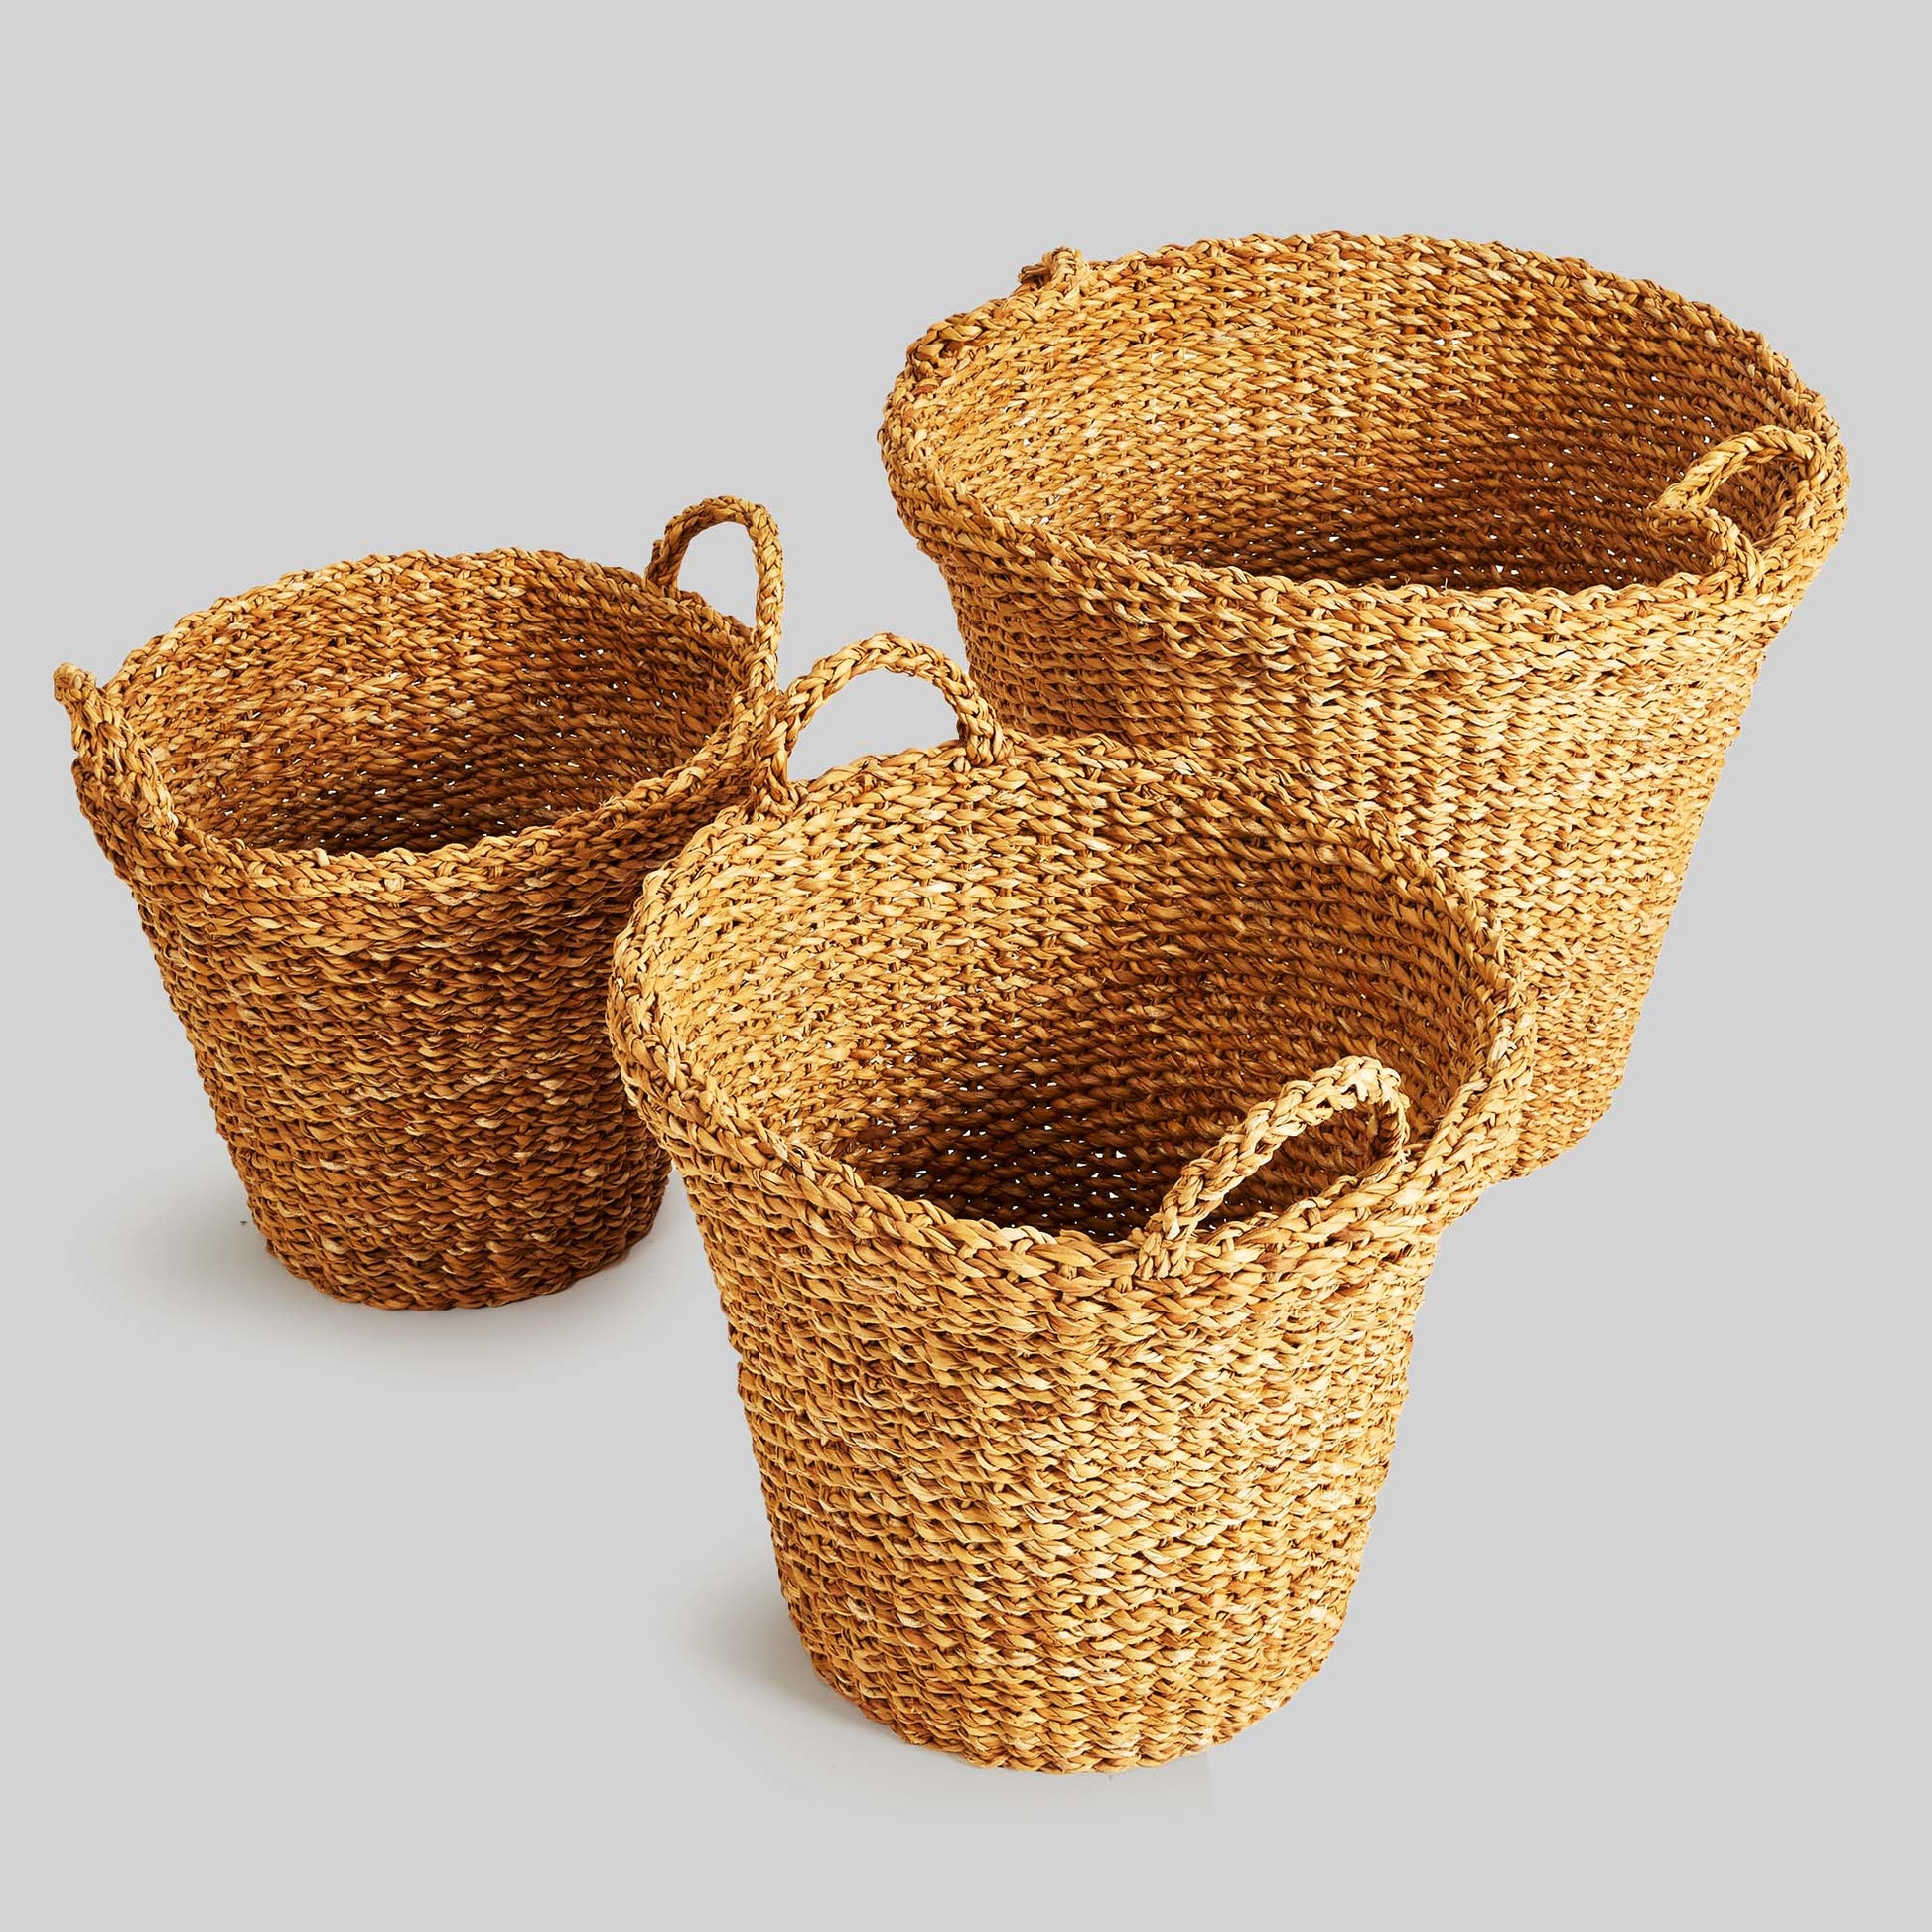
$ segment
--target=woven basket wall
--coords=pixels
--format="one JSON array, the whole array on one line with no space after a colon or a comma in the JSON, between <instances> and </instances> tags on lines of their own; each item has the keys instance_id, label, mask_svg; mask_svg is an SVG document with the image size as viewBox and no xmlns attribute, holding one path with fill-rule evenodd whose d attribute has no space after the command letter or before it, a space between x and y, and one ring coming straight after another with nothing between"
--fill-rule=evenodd
<instances>
[{"instance_id":1,"label":"woven basket wall","mask_svg":"<svg viewBox=\"0 0 1932 1932\"><path fill-rule=\"evenodd\" d=\"M1201 244L1093 265L1064 249L1026 274L1018 293L936 326L911 350L881 430L886 464L903 521L946 576L976 680L1004 721L1031 731L1101 732L1135 743L1198 742L1292 763L1303 795L1328 808L1379 807L1430 857L1455 868L1496 912L1539 1012L1539 1071L1518 1154L1525 1171L1573 1144L1601 1115L1617 1082L1696 835L1763 655L1835 540L1845 515L1845 454L1821 402L1759 338L1665 289L1500 246L1334 235Z\"/></svg>"},{"instance_id":2,"label":"woven basket wall","mask_svg":"<svg viewBox=\"0 0 1932 1932\"><path fill-rule=\"evenodd\" d=\"M603 1033L610 950L643 877L719 809L751 794L774 671L782 588L777 540L762 510L720 498L673 521L643 577L547 553L376 557L292 576L196 614L137 651L105 686L66 665L56 687L72 720L77 793L105 851L129 886L266 1243L290 1269L336 1296L399 1309L483 1305L554 1291L621 1256L651 1224L668 1167L624 1101ZM761 570L757 624L750 630L674 585L690 537L720 519L750 528Z\"/></svg>"},{"instance_id":3,"label":"woven basket wall","mask_svg":"<svg viewBox=\"0 0 1932 1932\"><path fill-rule=\"evenodd\" d=\"M609 1021L623 1076L684 1176L728 1313L784 1594L817 1670L902 1736L989 1763L1060 1770L1125 1768L1210 1745L1274 1709L1326 1658L1353 1585L1405 1389L1414 1311L1443 1226L1508 1168L1530 1059L1529 1028L1487 928L1459 891L1362 826L1309 818L1271 777L1256 787L1182 758L1003 735L955 666L920 647L882 637L832 656L791 688L774 718L773 772L818 705L869 665L925 675L955 702L963 744L861 761L719 819L648 883L618 950Z\"/></svg>"}]
</instances>

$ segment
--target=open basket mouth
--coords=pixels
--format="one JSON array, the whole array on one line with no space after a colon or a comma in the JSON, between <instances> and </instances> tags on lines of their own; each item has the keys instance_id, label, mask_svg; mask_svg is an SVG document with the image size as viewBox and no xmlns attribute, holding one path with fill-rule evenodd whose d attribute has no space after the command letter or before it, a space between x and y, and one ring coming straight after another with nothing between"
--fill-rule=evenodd
<instances>
[{"instance_id":1,"label":"open basket mouth","mask_svg":"<svg viewBox=\"0 0 1932 1932\"><path fill-rule=\"evenodd\" d=\"M941 325L913 346L881 435L899 496L925 486L1007 522L1110 553L1148 552L1205 572L1373 589L1600 597L1732 571L1739 559L1695 505L1659 514L1659 500L1714 447L1766 428L1813 440L1809 463L1738 464L1722 479L1724 516L1750 546L1765 546L1820 484L1843 483L1836 430L1820 401L1757 336L1657 285L1608 276L1583 262L1452 240L1330 235L1194 244L1093 265L1062 249L1026 274L1018 293Z\"/></svg>"},{"instance_id":2,"label":"open basket mouth","mask_svg":"<svg viewBox=\"0 0 1932 1932\"><path fill-rule=\"evenodd\" d=\"M762 508L717 497L673 519L643 575L544 551L377 556L290 575L187 618L137 651L103 687L69 665L56 677L84 759L96 753L104 776L143 795L148 819L181 829L209 847L280 862L324 854L346 863L498 846L583 825L701 784L712 769L747 754L755 717L773 688L783 581L775 531ZM691 537L723 520L746 524L759 564L759 612L749 627L675 585Z\"/></svg>"},{"instance_id":3,"label":"open basket mouth","mask_svg":"<svg viewBox=\"0 0 1932 1932\"><path fill-rule=\"evenodd\" d=\"M663 599L634 574L547 553L501 551L450 558L418 554L367 559L289 579L188 619L134 657L113 684L131 725L152 747L179 811L206 832L246 846L349 854L467 845L583 815L686 764L726 723L751 671L751 636L728 619L685 611L669 624Z\"/></svg>"},{"instance_id":4,"label":"open basket mouth","mask_svg":"<svg viewBox=\"0 0 1932 1932\"><path fill-rule=\"evenodd\" d=\"M1519 1047L1517 1000L1489 930L1455 891L1360 825L1325 823L1298 808L1285 781L1217 770L1179 754L1132 758L1093 743L1006 740L997 759L941 750L864 760L794 793L788 806L728 812L648 884L617 963L613 1032L680 1083L737 1131L843 1166L868 1185L961 1219L1113 1243L1136 1235L1204 1147L1291 1085L1345 1062L1374 1062L1401 1085L1402 1137L1369 1092L1287 1135L1248 1176L1201 1209L1199 1225L1279 1213L1370 1175L1391 1176L1391 1155L1406 1145L1402 1185L1449 1165L1501 1060Z\"/></svg>"}]
</instances>

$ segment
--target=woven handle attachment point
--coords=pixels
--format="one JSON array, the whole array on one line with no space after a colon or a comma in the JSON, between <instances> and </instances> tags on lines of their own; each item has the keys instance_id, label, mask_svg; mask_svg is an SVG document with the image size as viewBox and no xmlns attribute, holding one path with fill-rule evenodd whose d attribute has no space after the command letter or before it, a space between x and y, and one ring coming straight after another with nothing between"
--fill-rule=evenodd
<instances>
[{"instance_id":1,"label":"woven handle attachment point","mask_svg":"<svg viewBox=\"0 0 1932 1932\"><path fill-rule=\"evenodd\" d=\"M54 681L56 696L69 714L74 751L80 770L103 803L116 804L149 831L168 835L180 831L183 822L152 751L132 727L118 702L83 669L69 662L57 668Z\"/></svg>"},{"instance_id":2,"label":"woven handle attachment point","mask_svg":"<svg viewBox=\"0 0 1932 1932\"><path fill-rule=\"evenodd\" d=\"M937 688L951 705L959 725L959 743L974 765L994 764L1006 757L1006 739L993 713L962 667L931 646L884 631L848 645L820 660L776 697L771 708L762 758L772 802L785 809L797 804L802 789L789 778L789 761L804 728L828 701L860 675L875 669L915 676Z\"/></svg>"},{"instance_id":3,"label":"woven handle attachment point","mask_svg":"<svg viewBox=\"0 0 1932 1932\"><path fill-rule=\"evenodd\" d=\"M1804 522L1813 497L1823 478L1827 458L1823 440L1811 432L1767 424L1713 445L1659 494L1649 511L1651 521L1667 527L1696 528L1711 542L1724 569L1734 573L1754 589L1780 561L1788 540ZM1750 467L1778 461L1792 461L1800 465L1798 486L1781 522L1766 544L1759 547L1734 520L1713 506L1712 498L1725 484Z\"/></svg>"},{"instance_id":4,"label":"woven handle attachment point","mask_svg":"<svg viewBox=\"0 0 1932 1932\"><path fill-rule=\"evenodd\" d=\"M1241 1183L1259 1172L1287 1141L1323 1123L1336 1114L1371 1105L1384 1111L1390 1123L1389 1146L1369 1177L1380 1177L1402 1161L1409 1143L1408 1101L1396 1072L1373 1058L1352 1055L1308 1079L1291 1082L1274 1097L1257 1105L1235 1126L1181 1171L1139 1236L1138 1277L1159 1276L1173 1253Z\"/></svg>"},{"instance_id":5,"label":"woven handle attachment point","mask_svg":"<svg viewBox=\"0 0 1932 1932\"><path fill-rule=\"evenodd\" d=\"M784 590L781 546L774 521L763 506L735 497L715 497L692 505L670 521L655 545L643 575L648 586L666 596L676 592L679 569L694 537L725 522L742 526L752 541L757 571L757 592L752 629L757 651L751 682L752 691L761 698L776 692Z\"/></svg>"},{"instance_id":6,"label":"woven handle attachment point","mask_svg":"<svg viewBox=\"0 0 1932 1932\"><path fill-rule=\"evenodd\" d=\"M1020 291L1073 294L1086 279L1088 264L1078 249L1063 246L1051 250L1038 261L1021 270L1017 278Z\"/></svg>"}]
</instances>

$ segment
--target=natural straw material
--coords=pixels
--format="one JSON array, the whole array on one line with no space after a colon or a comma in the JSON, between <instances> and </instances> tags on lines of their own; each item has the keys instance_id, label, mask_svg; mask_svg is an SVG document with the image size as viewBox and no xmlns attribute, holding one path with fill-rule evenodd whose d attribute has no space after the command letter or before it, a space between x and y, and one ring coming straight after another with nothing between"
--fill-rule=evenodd
<instances>
[{"instance_id":1,"label":"natural straw material","mask_svg":"<svg viewBox=\"0 0 1932 1932\"><path fill-rule=\"evenodd\" d=\"M618 952L610 1024L624 1076L688 1186L729 1317L785 1598L818 1671L900 1735L989 1763L1072 1771L1151 1763L1216 1742L1280 1705L1331 1648L1356 1572L1403 1396L1415 1307L1443 1225L1507 1168L1529 1060L1527 1030L1492 939L1458 891L1364 828L1307 818L1272 778L1255 788L1182 758L1004 735L955 666L916 645L880 637L832 656L790 689L774 719L773 771L824 699L869 666L921 674L952 699L964 743L862 761L720 819L647 885Z\"/></svg>"},{"instance_id":2,"label":"natural straw material","mask_svg":"<svg viewBox=\"0 0 1932 1932\"><path fill-rule=\"evenodd\" d=\"M1333 235L1200 244L1094 265L1063 249L1024 275L1019 292L937 326L915 345L887 407L882 448L903 520L947 578L976 679L1003 721L1035 731L1100 732L1134 743L1215 742L1226 753L1292 761L1304 794L1335 808L1379 806L1430 856L1456 869L1499 916L1539 1012L1539 1069L1518 1158L1525 1170L1561 1152L1598 1119L1617 1083L1693 843L1764 652L1835 541L1845 513L1845 455L1823 404L1759 338L1662 288L1500 246Z\"/></svg>"},{"instance_id":3,"label":"natural straw material","mask_svg":"<svg viewBox=\"0 0 1932 1932\"><path fill-rule=\"evenodd\" d=\"M331 1294L392 1308L474 1307L554 1291L621 1256L651 1224L668 1167L623 1100L603 1031L610 948L643 877L719 809L750 794L772 691L782 587L777 539L762 509L720 498L673 521L643 577L548 553L377 557L290 576L189 618L133 654L104 687L70 664L56 679L73 726L78 796L108 855L129 886L268 1247L292 1270ZM691 536L721 519L747 525L761 577L751 630L674 585Z\"/></svg>"}]
</instances>

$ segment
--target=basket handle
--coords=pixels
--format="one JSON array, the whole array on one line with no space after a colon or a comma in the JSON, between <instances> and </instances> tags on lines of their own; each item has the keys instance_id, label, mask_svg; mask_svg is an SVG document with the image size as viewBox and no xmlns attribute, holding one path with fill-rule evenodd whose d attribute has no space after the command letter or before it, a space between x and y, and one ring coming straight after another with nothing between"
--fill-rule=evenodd
<instances>
[{"instance_id":1,"label":"basket handle","mask_svg":"<svg viewBox=\"0 0 1932 1932\"><path fill-rule=\"evenodd\" d=\"M1308 1079L1288 1083L1273 1099L1259 1103L1235 1126L1182 1170L1141 1232L1136 1275L1160 1275L1174 1249L1242 1182L1260 1171L1286 1141L1325 1122L1337 1113L1372 1104L1385 1112L1391 1124L1390 1147L1371 1174L1377 1178L1399 1162L1408 1149L1408 1102L1398 1074L1373 1057L1351 1056Z\"/></svg>"},{"instance_id":2,"label":"basket handle","mask_svg":"<svg viewBox=\"0 0 1932 1932\"><path fill-rule=\"evenodd\" d=\"M74 751L81 771L107 799L113 799L145 828L174 836L184 825L161 769L146 742L136 733L118 702L82 668L66 662L54 673L55 694L69 714Z\"/></svg>"},{"instance_id":3,"label":"basket handle","mask_svg":"<svg viewBox=\"0 0 1932 1932\"><path fill-rule=\"evenodd\" d=\"M724 522L742 526L751 538L757 569L757 589L752 632L757 652L749 685L760 697L776 692L784 591L782 551L774 520L763 506L740 498L721 496L695 503L670 521L653 548L643 581L664 596L676 592L679 569L694 537Z\"/></svg>"},{"instance_id":4,"label":"basket handle","mask_svg":"<svg viewBox=\"0 0 1932 1932\"><path fill-rule=\"evenodd\" d=\"M887 670L918 677L937 688L948 700L958 721L960 742L969 759L980 766L998 762L1006 756L1006 739L993 713L962 667L931 646L884 631L829 654L785 688L770 706L762 757L772 801L787 809L796 804L802 789L789 778L789 762L803 729L831 698L866 671Z\"/></svg>"},{"instance_id":5,"label":"basket handle","mask_svg":"<svg viewBox=\"0 0 1932 1932\"><path fill-rule=\"evenodd\" d=\"M1060 246L1051 250L1037 262L1022 269L1017 276L1018 292L1074 293L1086 278L1088 266L1082 252L1069 246Z\"/></svg>"},{"instance_id":6,"label":"basket handle","mask_svg":"<svg viewBox=\"0 0 1932 1932\"><path fill-rule=\"evenodd\" d=\"M1825 441L1810 431L1770 423L1714 444L1661 492L1649 510L1650 520L1667 527L1692 527L1710 540L1724 569L1737 575L1753 590L1780 561L1789 536L1804 522L1825 475L1827 459ZM1802 465L1795 498L1768 543L1762 549L1730 518L1713 506L1711 499L1720 488L1749 467L1784 460Z\"/></svg>"}]
</instances>

